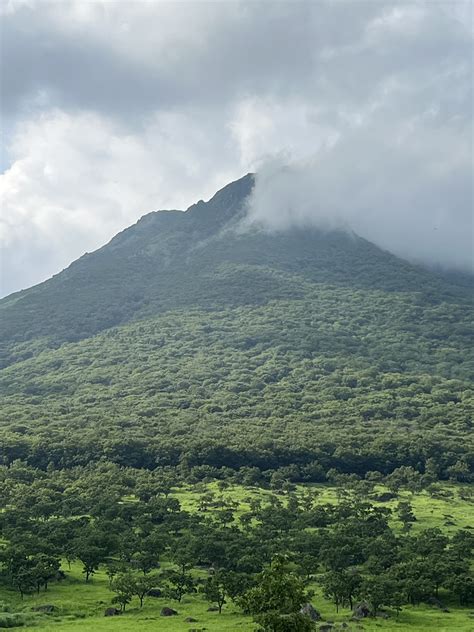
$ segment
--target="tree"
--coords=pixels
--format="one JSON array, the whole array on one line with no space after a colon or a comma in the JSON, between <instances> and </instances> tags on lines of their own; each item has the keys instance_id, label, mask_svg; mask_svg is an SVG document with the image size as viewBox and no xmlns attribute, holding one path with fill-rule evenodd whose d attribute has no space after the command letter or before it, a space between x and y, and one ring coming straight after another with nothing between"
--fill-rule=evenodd
<instances>
[{"instance_id":1,"label":"tree","mask_svg":"<svg viewBox=\"0 0 474 632\"><path fill-rule=\"evenodd\" d=\"M432 528L423 530L414 542L414 552L418 555L426 557L434 555L439 557L444 554L446 547L449 542L449 538L438 528Z\"/></svg>"},{"instance_id":2,"label":"tree","mask_svg":"<svg viewBox=\"0 0 474 632\"><path fill-rule=\"evenodd\" d=\"M472 476L470 468L467 462L463 459L459 459L455 464L447 468L447 472L448 472L450 476L450 480L455 481L463 482L472 480Z\"/></svg>"},{"instance_id":3,"label":"tree","mask_svg":"<svg viewBox=\"0 0 474 632\"><path fill-rule=\"evenodd\" d=\"M198 511L203 512L207 512L209 508L213 506L215 501L215 495L213 491L208 491L200 497L198 505Z\"/></svg>"},{"instance_id":4,"label":"tree","mask_svg":"<svg viewBox=\"0 0 474 632\"><path fill-rule=\"evenodd\" d=\"M277 470L273 472L270 478L270 485L271 489L279 491L283 491L284 486L285 488L285 483L288 483L287 478L284 473Z\"/></svg>"},{"instance_id":5,"label":"tree","mask_svg":"<svg viewBox=\"0 0 474 632\"><path fill-rule=\"evenodd\" d=\"M41 553L32 557L31 562L32 566L32 570L36 579L37 590L38 594L42 585L47 591L48 584L56 575L60 568L60 560L53 556Z\"/></svg>"},{"instance_id":6,"label":"tree","mask_svg":"<svg viewBox=\"0 0 474 632\"><path fill-rule=\"evenodd\" d=\"M133 578L132 587L132 594L137 596L140 602L140 608L143 607L144 598L148 593L151 588L156 587L157 582L157 578L148 574L147 576L139 576Z\"/></svg>"},{"instance_id":7,"label":"tree","mask_svg":"<svg viewBox=\"0 0 474 632\"><path fill-rule=\"evenodd\" d=\"M359 593L361 598L365 600L370 604L372 617L376 617L378 612L382 605L396 607L398 612L400 605L400 595L397 582L392 578L385 575L379 575L366 578L361 585Z\"/></svg>"},{"instance_id":8,"label":"tree","mask_svg":"<svg viewBox=\"0 0 474 632\"><path fill-rule=\"evenodd\" d=\"M433 458L431 457L426 459L425 465L425 469L424 473L423 478L424 483L432 483L436 481L439 476L439 472L440 468L438 462Z\"/></svg>"},{"instance_id":9,"label":"tree","mask_svg":"<svg viewBox=\"0 0 474 632\"><path fill-rule=\"evenodd\" d=\"M234 602L240 598L252 585L252 575L233 571L226 571L224 575L225 587L228 597Z\"/></svg>"},{"instance_id":10,"label":"tree","mask_svg":"<svg viewBox=\"0 0 474 632\"><path fill-rule=\"evenodd\" d=\"M98 569L100 565L105 559L106 555L104 550L96 546L90 545L86 542L79 542L75 551L75 555L83 564L83 571L87 583L90 578Z\"/></svg>"},{"instance_id":11,"label":"tree","mask_svg":"<svg viewBox=\"0 0 474 632\"><path fill-rule=\"evenodd\" d=\"M232 509L225 508L220 510L215 514L215 518L217 522L225 526L229 524L234 521L234 513Z\"/></svg>"},{"instance_id":12,"label":"tree","mask_svg":"<svg viewBox=\"0 0 474 632\"><path fill-rule=\"evenodd\" d=\"M468 531L463 529L456 532L453 536L451 542L451 551L457 558L459 560L467 559L472 555L472 551L474 547L474 535Z\"/></svg>"},{"instance_id":13,"label":"tree","mask_svg":"<svg viewBox=\"0 0 474 632\"><path fill-rule=\"evenodd\" d=\"M111 586L112 582L117 575L121 572L124 572L124 568L123 564L118 564L113 562L106 564L106 573L109 579L109 589Z\"/></svg>"},{"instance_id":14,"label":"tree","mask_svg":"<svg viewBox=\"0 0 474 632\"><path fill-rule=\"evenodd\" d=\"M90 523L86 523L81 530L80 534L74 541L74 556L82 562L86 581L87 583L90 578L97 570L111 552L113 544L113 537L111 533L101 529Z\"/></svg>"},{"instance_id":15,"label":"tree","mask_svg":"<svg viewBox=\"0 0 474 632\"><path fill-rule=\"evenodd\" d=\"M400 488L404 487L413 492L419 491L422 486L420 473L410 466L401 466L395 469L394 469L392 473L386 477L386 484L389 489L394 492L398 492Z\"/></svg>"},{"instance_id":16,"label":"tree","mask_svg":"<svg viewBox=\"0 0 474 632\"><path fill-rule=\"evenodd\" d=\"M397 581L400 591L404 594L406 599L413 605L415 605L427 598L434 595L435 591L435 585L431 578L430 566L425 560L415 559L409 559L399 563L392 568L390 572L391 576Z\"/></svg>"},{"instance_id":17,"label":"tree","mask_svg":"<svg viewBox=\"0 0 474 632\"><path fill-rule=\"evenodd\" d=\"M176 564L180 569L182 573L184 573L192 568L196 562L198 556L196 550L198 546L198 541L194 536L186 534L177 539L171 552L171 558L174 564Z\"/></svg>"},{"instance_id":18,"label":"tree","mask_svg":"<svg viewBox=\"0 0 474 632\"><path fill-rule=\"evenodd\" d=\"M321 577L321 583L325 598L330 599L334 604L336 608L336 612L339 612L339 608L343 603L345 591L345 587L341 577L341 573L336 571L330 571Z\"/></svg>"},{"instance_id":19,"label":"tree","mask_svg":"<svg viewBox=\"0 0 474 632\"><path fill-rule=\"evenodd\" d=\"M207 579L202 589L202 591L207 601L217 604L219 615L222 611L222 607L226 602L226 598L228 595L228 591L226 578L226 574L222 571L217 571Z\"/></svg>"},{"instance_id":20,"label":"tree","mask_svg":"<svg viewBox=\"0 0 474 632\"><path fill-rule=\"evenodd\" d=\"M404 532L409 531L413 522L416 522L416 518L413 512L412 505L407 501L400 501L397 506L397 511L399 519L402 523Z\"/></svg>"},{"instance_id":21,"label":"tree","mask_svg":"<svg viewBox=\"0 0 474 632\"><path fill-rule=\"evenodd\" d=\"M458 599L461 606L468 606L474 603L474 578L471 573L465 572L467 573L460 574L451 578L448 584L449 588Z\"/></svg>"},{"instance_id":22,"label":"tree","mask_svg":"<svg viewBox=\"0 0 474 632\"><path fill-rule=\"evenodd\" d=\"M313 555L305 553L297 556L297 562L302 571L303 571L304 575L309 582L313 573L317 570L319 563L319 558Z\"/></svg>"},{"instance_id":23,"label":"tree","mask_svg":"<svg viewBox=\"0 0 474 632\"><path fill-rule=\"evenodd\" d=\"M196 592L196 586L195 581L189 573L175 570L171 570L166 573L166 578L170 585L168 592L169 597L180 602L184 594Z\"/></svg>"},{"instance_id":24,"label":"tree","mask_svg":"<svg viewBox=\"0 0 474 632\"><path fill-rule=\"evenodd\" d=\"M239 516L239 521L242 527L245 531L249 531L250 530L252 526L253 515L251 512L247 512L242 514Z\"/></svg>"},{"instance_id":25,"label":"tree","mask_svg":"<svg viewBox=\"0 0 474 632\"><path fill-rule=\"evenodd\" d=\"M71 570L71 564L76 558L76 552L75 543L73 539L65 538L65 542L63 546L63 551L64 559L66 559L68 565L68 569Z\"/></svg>"},{"instance_id":26,"label":"tree","mask_svg":"<svg viewBox=\"0 0 474 632\"><path fill-rule=\"evenodd\" d=\"M137 566L145 575L155 568L159 568L159 558L164 549L164 544L158 537L150 536L142 541L139 546L141 549L134 553L133 558L132 558Z\"/></svg>"},{"instance_id":27,"label":"tree","mask_svg":"<svg viewBox=\"0 0 474 632\"><path fill-rule=\"evenodd\" d=\"M130 533L130 530L126 529L125 533L121 533L118 539L118 556L121 561L125 563L130 563L135 553L138 551L139 547L138 537L134 533Z\"/></svg>"},{"instance_id":28,"label":"tree","mask_svg":"<svg viewBox=\"0 0 474 632\"><path fill-rule=\"evenodd\" d=\"M110 588L116 595L111 602L118 603L122 611L125 611L126 606L131 600L135 592L135 584L133 576L129 573L122 573L112 580Z\"/></svg>"},{"instance_id":29,"label":"tree","mask_svg":"<svg viewBox=\"0 0 474 632\"><path fill-rule=\"evenodd\" d=\"M281 556L276 556L270 566L257 576L255 586L249 590L238 600L244 611L252 615L262 631L269 632L306 632L314 629L312 621L300 613L300 609L308 601L309 596L304 587L303 581L295 574L289 571L287 560Z\"/></svg>"},{"instance_id":30,"label":"tree","mask_svg":"<svg viewBox=\"0 0 474 632\"><path fill-rule=\"evenodd\" d=\"M25 594L32 593L35 589L37 585L37 579L33 569L28 565L23 566L25 567L21 567L12 575L12 583L15 588L20 592L21 599L23 600Z\"/></svg>"},{"instance_id":31,"label":"tree","mask_svg":"<svg viewBox=\"0 0 474 632\"><path fill-rule=\"evenodd\" d=\"M445 585L451 576L460 574L459 563L447 557L439 557L436 555L432 555L426 559L428 565L427 574L433 583L435 594L438 599L440 587Z\"/></svg>"},{"instance_id":32,"label":"tree","mask_svg":"<svg viewBox=\"0 0 474 632\"><path fill-rule=\"evenodd\" d=\"M354 597L357 592L361 582L360 576L356 569L351 568L337 571L331 571L322 576L321 582L324 594L327 598L332 600L336 607L336 612L340 611L338 607L348 605L352 610Z\"/></svg>"}]
</instances>

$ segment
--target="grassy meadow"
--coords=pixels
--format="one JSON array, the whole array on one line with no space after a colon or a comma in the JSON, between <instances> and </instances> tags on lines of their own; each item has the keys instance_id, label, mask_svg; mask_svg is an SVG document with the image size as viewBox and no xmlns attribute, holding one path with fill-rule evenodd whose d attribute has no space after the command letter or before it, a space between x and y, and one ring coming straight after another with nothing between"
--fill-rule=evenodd
<instances>
[{"instance_id":1,"label":"grassy meadow","mask_svg":"<svg viewBox=\"0 0 474 632\"><path fill-rule=\"evenodd\" d=\"M397 504L402 500L410 500L417 520L414 524L411 532L415 533L420 530L434 527L441 528L448 534L464 528L474 528L474 504L461 499L459 495L460 485L443 484L442 490L446 497L434 498L425 490L416 493L400 490L397 494L397 498L387 502L376 502L376 506L384 506L394 511ZM238 508L235 513L236 517L250 509L249 500L253 498L264 498L270 496L272 492L258 488L249 488L237 485L221 490L216 483L206 484L206 491L213 491L217 497L221 497L225 500L232 500L238 503ZM337 503L337 488L330 485L321 484L299 485L298 491L311 490L317 494L317 503ZM197 494L193 486L188 486L175 491L173 495L178 499L183 509L190 512L198 510L201 494ZM388 490L382 486L376 486L374 490L375 494L382 494ZM391 526L397 528L398 522L394 516Z\"/></svg>"},{"instance_id":2,"label":"grassy meadow","mask_svg":"<svg viewBox=\"0 0 474 632\"><path fill-rule=\"evenodd\" d=\"M104 617L104 610L110 606L113 595L109 588L109 579L102 567L86 584L80 562L73 562L70 567L64 560L62 567L66 574L66 580L52 583L46 592L25 596L23 601L14 590L2 589L0 600L9 612L31 613L28 619L28 629L39 632L110 631L127 632L131 630L143 631L186 632L190 630L227 631L250 631L256 628L250 617L244 615L231 603L225 605L222 613L207 611L210 605L200 594L184 595L181 603L165 598L147 597L141 609L136 597L120 616ZM341 608L338 614L332 603L324 598L318 585L310 586L315 592L312 602L324 619L324 624L333 623L337 630L344 622L349 630L384 631L388 632L408 630L412 632L435 630L439 632L472 632L474 628L474 611L449 602L440 592L440 599L450 612L445 612L435 607L426 605L404 607L398 616L388 609L389 618L365 619L359 622L350 621L351 611ZM394 509L400 499L410 499L416 519L411 532L436 526L449 533L457 529L470 529L474 524L474 503L459 498L460 485L443 485L442 491L450 496L445 498L433 498L425 491L413 494L405 491L400 492L398 498L389 502L376 504ZM236 518L248 509L252 498L263 498L271 493L267 490L234 485L221 490L216 483L182 487L173 491L173 496L178 499L183 509L193 512L199 511L200 498L212 491L215 497L234 501L238 506L235 513ZM311 488L317 495L317 503L337 503L337 489L328 485L298 486L298 494ZM178 611L178 616L160 617L160 611L166 605ZM38 614L33 609L51 603L55 610L49 614ZM397 530L401 527L393 517L393 527ZM133 498L126 498L123 502L138 502ZM0 618L0 627L9 627ZM377 493L387 491L379 486ZM162 568L170 565L165 561ZM190 617L196 621L185 621Z\"/></svg>"}]
</instances>

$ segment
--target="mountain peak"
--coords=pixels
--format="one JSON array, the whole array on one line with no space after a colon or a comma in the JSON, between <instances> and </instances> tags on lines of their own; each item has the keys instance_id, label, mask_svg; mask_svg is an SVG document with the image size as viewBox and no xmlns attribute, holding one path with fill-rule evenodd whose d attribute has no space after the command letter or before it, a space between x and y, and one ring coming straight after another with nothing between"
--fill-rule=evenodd
<instances>
[{"instance_id":1,"label":"mountain peak","mask_svg":"<svg viewBox=\"0 0 474 632\"><path fill-rule=\"evenodd\" d=\"M215 204L239 199L241 200L247 197L251 192L255 183L255 174L250 172L238 179L229 183L217 191L207 202L200 200L196 203L190 206L186 211L190 211L197 206L204 204Z\"/></svg>"},{"instance_id":2,"label":"mountain peak","mask_svg":"<svg viewBox=\"0 0 474 632\"><path fill-rule=\"evenodd\" d=\"M243 211L245 202L254 187L255 177L254 173L249 173L241 178L228 184L218 191L206 202L201 200L189 207L186 212L190 216L195 217L199 216L199 220L212 220L224 223Z\"/></svg>"}]
</instances>

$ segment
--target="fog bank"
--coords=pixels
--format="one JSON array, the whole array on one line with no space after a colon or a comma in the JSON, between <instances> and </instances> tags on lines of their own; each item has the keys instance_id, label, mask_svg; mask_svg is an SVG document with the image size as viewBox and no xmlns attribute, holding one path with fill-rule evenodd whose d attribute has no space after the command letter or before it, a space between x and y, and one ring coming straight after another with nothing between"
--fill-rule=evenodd
<instances>
[{"instance_id":1,"label":"fog bank","mask_svg":"<svg viewBox=\"0 0 474 632\"><path fill-rule=\"evenodd\" d=\"M463 125L437 129L418 121L416 126L406 124L386 135L387 128L364 129L334 141L309 158L296 161L282 154L266 161L259 168L255 186L249 204L248 221L261 225L270 230L284 230L291 227L347 228L401 257L414 261L473 272L472 159L469 141L470 130Z\"/></svg>"}]
</instances>

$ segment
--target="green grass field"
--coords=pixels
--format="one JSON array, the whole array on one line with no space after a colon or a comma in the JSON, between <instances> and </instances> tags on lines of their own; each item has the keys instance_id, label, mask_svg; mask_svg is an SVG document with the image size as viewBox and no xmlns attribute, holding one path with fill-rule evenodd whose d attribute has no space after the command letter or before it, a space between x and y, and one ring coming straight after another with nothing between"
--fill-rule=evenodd
<instances>
[{"instance_id":1,"label":"green grass field","mask_svg":"<svg viewBox=\"0 0 474 632\"><path fill-rule=\"evenodd\" d=\"M425 491L415 494L405 491L400 491L396 499L388 502L375 502L376 505L395 509L400 500L410 500L417 520L413 525L413 534L423 529L437 527L442 529L449 535L459 529L466 528L474 528L474 504L467 502L459 497L460 486L444 484L443 491L452 494L447 498L433 498ZM226 500L232 500L239 503L239 507L235 513L236 517L250 509L249 503L246 501L250 498L260 498L264 499L272 492L258 488L247 488L239 486L233 486L227 489L219 490L216 483L206 485L206 489L214 492L217 499L221 497ZM173 494L179 501L184 510L191 511L197 511L200 495L196 494L192 486L178 490ZM337 503L336 488L319 483L297 487L301 491L308 488L318 493L317 503ZM383 486L374 488L377 493L388 491ZM397 528L397 521L394 517L391 526Z\"/></svg>"},{"instance_id":2,"label":"green grass field","mask_svg":"<svg viewBox=\"0 0 474 632\"><path fill-rule=\"evenodd\" d=\"M138 606L138 600L131 603L125 614L109 618L103 616L104 609L110 605L112 594L108 589L108 579L104 572L98 572L89 584L85 584L79 564L73 564L65 582L53 585L47 593L26 597L22 603L15 593L2 595L20 610L27 610L45 604L54 604L57 610L53 615L38 615L38 624L28 629L45 632L50 630L56 632L110 630L125 632L133 629L145 632L159 629L165 632L185 632L193 628L205 628L210 631L254 630L255 626L249 617L242 616L232 605L225 606L221 615L215 612L207 612L208 604L199 596L185 596L180 604L169 600L148 598L141 610ZM333 605L316 593L313 602L326 621L347 622L355 631L361 624L366 631L385 630L389 632L407 630L414 632L425 630L472 632L474 628L474 613L470 609L454 608L448 614L427 606L404 608L398 618L366 620L356 626L350 622L350 612L342 609L337 615ZM179 614L173 617L160 617L160 611L163 606L172 606ZM196 623L184 622L187 617L198 619Z\"/></svg>"},{"instance_id":3,"label":"green grass field","mask_svg":"<svg viewBox=\"0 0 474 632\"><path fill-rule=\"evenodd\" d=\"M128 606L124 614L114 617L104 617L104 610L110 606L113 595L108 586L108 578L103 570L97 572L89 583L85 583L80 563L73 563L69 569L66 563L62 565L68 577L65 581L51 584L47 592L28 596L22 601L16 592L4 589L0 593L0 600L7 604L10 612L31 612L31 630L61 632L114 630L120 632L134 630L146 632L156 630L167 632L187 632L192 629L215 631L250 631L256 629L250 617L243 616L232 604L225 605L221 616L216 612L208 612L209 604L199 595L185 595L180 604L169 599L148 597L142 609L136 599ZM412 632L435 630L439 632L474 632L474 610L446 602L449 613L430 606L404 607L398 618L392 612L389 619L366 619L359 623L350 622L351 611L342 610L337 614L333 605L322 597L315 586L315 595L312 601L326 622L349 623L349 630L382 630L387 632L408 630ZM413 531L431 527L439 527L448 532L461 528L470 528L474 523L474 504L459 499L459 488L446 486L444 490L450 491L453 497L444 499L433 499L425 492L414 495L403 492L398 500L379 504L394 507L401 497L410 497L417 520L413 527ZM270 492L255 488L250 489L236 486L220 491L214 483L205 488L214 492L216 497L231 499L239 503L237 515L248 509L248 499L252 497L263 497ZM174 496L178 498L184 509L196 511L201 494L196 492L192 486L175 491ZM336 502L336 490L326 485L314 485L310 487L319 492L318 502ZM51 603L55 608L52 614L35 614L32 608ZM170 606L180 613L173 617L161 617L160 612L163 606ZM193 623L184 621L188 616L197 620ZM393 526L397 527L397 522L394 518Z\"/></svg>"}]
</instances>

